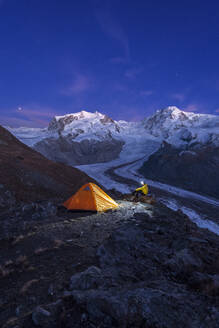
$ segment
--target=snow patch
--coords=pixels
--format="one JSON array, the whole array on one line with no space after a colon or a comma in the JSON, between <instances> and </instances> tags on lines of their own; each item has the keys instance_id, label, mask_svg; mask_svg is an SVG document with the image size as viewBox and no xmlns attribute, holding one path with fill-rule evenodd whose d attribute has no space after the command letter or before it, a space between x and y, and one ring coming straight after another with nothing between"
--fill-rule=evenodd
<instances>
[{"instance_id":1,"label":"snow patch","mask_svg":"<svg viewBox=\"0 0 219 328\"><path fill-rule=\"evenodd\" d=\"M96 164L83 165L77 166L75 167L77 168L84 172L91 177L95 179L101 184L105 186L105 188L110 189L114 189L122 193L130 193L131 191L130 187L121 183L119 183L113 180L109 177L104 174L104 170L105 171L111 167L110 163L114 162L113 160L112 162Z\"/></svg>"},{"instance_id":2,"label":"snow patch","mask_svg":"<svg viewBox=\"0 0 219 328\"><path fill-rule=\"evenodd\" d=\"M196 153L192 151L187 151L189 150L185 151L184 150L180 152L179 155L180 156L188 154L195 156L198 155Z\"/></svg>"},{"instance_id":3,"label":"snow patch","mask_svg":"<svg viewBox=\"0 0 219 328\"><path fill-rule=\"evenodd\" d=\"M161 202L174 211L176 211L180 209L183 213L189 217L191 221L195 223L199 228L207 229L212 232L218 235L219 235L219 225L212 221L211 220L202 218L198 213L191 209L183 206L181 207L175 200L171 199L160 199Z\"/></svg>"},{"instance_id":4,"label":"snow patch","mask_svg":"<svg viewBox=\"0 0 219 328\"><path fill-rule=\"evenodd\" d=\"M219 235L219 225L212 221L208 219L202 219L200 215L195 212L194 210L184 207L181 208L181 209L183 213L187 215L198 227L202 228L207 229L212 232L218 235Z\"/></svg>"}]
</instances>

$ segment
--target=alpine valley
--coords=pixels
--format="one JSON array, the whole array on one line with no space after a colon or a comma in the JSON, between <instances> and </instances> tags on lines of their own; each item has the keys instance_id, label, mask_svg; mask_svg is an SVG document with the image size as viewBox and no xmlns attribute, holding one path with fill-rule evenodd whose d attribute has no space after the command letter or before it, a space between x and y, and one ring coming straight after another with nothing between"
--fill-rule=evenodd
<instances>
[{"instance_id":1,"label":"alpine valley","mask_svg":"<svg viewBox=\"0 0 219 328\"><path fill-rule=\"evenodd\" d=\"M55 161L78 167L94 178L108 186L123 191L124 187L124 179L122 184L115 183L111 173L113 168L119 167L120 175L127 179L135 176L135 180L141 177L177 187L212 197L219 198L219 177L218 173L219 167L219 116L192 113L182 111L176 107L169 107L156 111L154 115L138 122L116 121L106 115L97 112L91 113L86 111L54 117L47 128L15 128L5 127L21 141L39 152L49 159ZM132 163L132 169L129 168Z\"/></svg>"}]
</instances>

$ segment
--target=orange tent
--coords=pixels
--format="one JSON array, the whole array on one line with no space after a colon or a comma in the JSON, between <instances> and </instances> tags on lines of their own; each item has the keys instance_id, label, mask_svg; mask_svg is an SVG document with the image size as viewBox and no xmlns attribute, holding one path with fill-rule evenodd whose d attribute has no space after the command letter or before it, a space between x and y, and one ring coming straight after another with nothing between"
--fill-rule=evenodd
<instances>
[{"instance_id":1,"label":"orange tent","mask_svg":"<svg viewBox=\"0 0 219 328\"><path fill-rule=\"evenodd\" d=\"M118 204L100 188L97 185L93 183L88 183L84 185L76 192L76 193L63 203L63 206L70 210L85 210L100 211L104 211L118 207Z\"/></svg>"}]
</instances>

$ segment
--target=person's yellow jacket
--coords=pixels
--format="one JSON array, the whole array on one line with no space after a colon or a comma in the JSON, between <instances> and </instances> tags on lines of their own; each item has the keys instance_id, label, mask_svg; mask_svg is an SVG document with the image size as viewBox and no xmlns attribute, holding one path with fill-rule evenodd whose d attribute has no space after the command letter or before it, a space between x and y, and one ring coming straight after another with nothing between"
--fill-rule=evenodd
<instances>
[{"instance_id":1,"label":"person's yellow jacket","mask_svg":"<svg viewBox=\"0 0 219 328\"><path fill-rule=\"evenodd\" d=\"M142 191L143 194L146 195L148 194L148 186L149 185L145 184L141 187L136 189L136 191Z\"/></svg>"}]
</instances>

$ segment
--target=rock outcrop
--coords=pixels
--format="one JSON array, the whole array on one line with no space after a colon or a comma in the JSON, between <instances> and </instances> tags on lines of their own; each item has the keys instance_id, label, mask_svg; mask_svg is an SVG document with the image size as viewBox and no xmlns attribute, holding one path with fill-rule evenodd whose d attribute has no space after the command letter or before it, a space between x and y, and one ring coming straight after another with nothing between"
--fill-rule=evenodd
<instances>
[{"instance_id":1,"label":"rock outcrop","mask_svg":"<svg viewBox=\"0 0 219 328\"><path fill-rule=\"evenodd\" d=\"M72 135L66 136L65 137L60 135L58 139L52 138L46 138L39 142L34 145L34 149L38 151L49 159L71 165L77 165L90 164L102 162L107 162L116 159L119 155L125 142L111 138L106 139L102 140L89 139L85 139L79 142L72 140Z\"/></svg>"}]
</instances>

